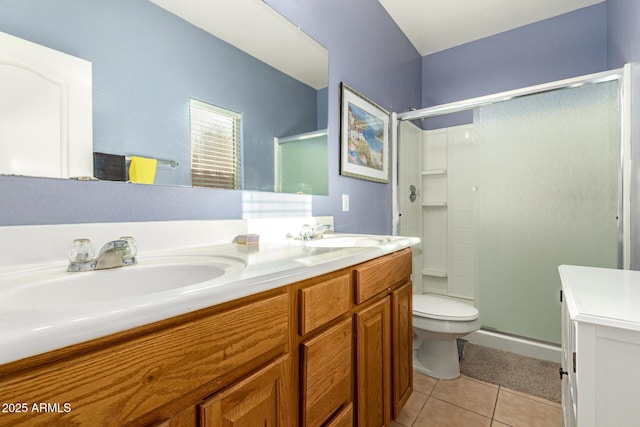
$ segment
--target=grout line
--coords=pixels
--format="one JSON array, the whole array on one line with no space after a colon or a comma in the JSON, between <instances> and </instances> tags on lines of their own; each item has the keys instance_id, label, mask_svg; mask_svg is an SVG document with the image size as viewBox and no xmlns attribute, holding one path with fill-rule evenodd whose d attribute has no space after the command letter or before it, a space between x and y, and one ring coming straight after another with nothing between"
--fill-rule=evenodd
<instances>
[{"instance_id":1,"label":"grout line","mask_svg":"<svg viewBox=\"0 0 640 427\"><path fill-rule=\"evenodd\" d=\"M423 404L418 411L415 418L414 418L409 427L413 427L423 410L425 409L426 405L426 404L431 397L430 394L425 396L427 397L425 400Z\"/></svg>"},{"instance_id":2,"label":"grout line","mask_svg":"<svg viewBox=\"0 0 640 427\"><path fill-rule=\"evenodd\" d=\"M492 413L491 420L494 421L495 419L495 414L497 406L498 400L499 399L502 386L499 385L498 388L498 392L497 392L494 404L493 412Z\"/></svg>"},{"instance_id":3,"label":"grout line","mask_svg":"<svg viewBox=\"0 0 640 427\"><path fill-rule=\"evenodd\" d=\"M425 408L427 403L431 397L430 395L431 394L427 395L427 398L422 406L417 413L416 416L411 423L411 425L407 427L413 427L417 421L417 420L420 416L420 415Z\"/></svg>"}]
</instances>

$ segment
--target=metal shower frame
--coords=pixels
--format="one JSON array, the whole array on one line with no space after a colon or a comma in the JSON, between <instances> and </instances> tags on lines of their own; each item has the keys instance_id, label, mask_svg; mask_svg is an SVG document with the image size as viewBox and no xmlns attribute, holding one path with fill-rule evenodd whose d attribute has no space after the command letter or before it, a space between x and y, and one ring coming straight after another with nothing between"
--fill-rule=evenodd
<instances>
[{"instance_id":1,"label":"metal shower frame","mask_svg":"<svg viewBox=\"0 0 640 427\"><path fill-rule=\"evenodd\" d=\"M616 69L503 92L401 113L391 113L391 141L393 153L395 153L394 170L392 177L392 203L393 235L398 234L399 218L400 192L398 188L399 181L398 148L398 127L400 121L421 119L463 111L486 105L522 97L566 88L570 88L616 80L620 81L620 123L621 127L620 140L620 164L618 184L618 267L629 270L631 259L630 207L631 193L630 188L631 172L631 65L627 64L622 68Z\"/></svg>"}]
</instances>

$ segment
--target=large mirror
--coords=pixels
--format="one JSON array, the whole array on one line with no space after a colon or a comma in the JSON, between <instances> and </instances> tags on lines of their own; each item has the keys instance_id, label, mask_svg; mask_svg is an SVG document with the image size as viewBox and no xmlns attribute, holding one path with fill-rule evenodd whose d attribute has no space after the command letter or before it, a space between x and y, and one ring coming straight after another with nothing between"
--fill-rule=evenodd
<instances>
[{"instance_id":1,"label":"large mirror","mask_svg":"<svg viewBox=\"0 0 640 427\"><path fill-rule=\"evenodd\" d=\"M93 126L93 152L125 157L127 162L137 156L162 160L157 163L154 184L188 186L193 185L192 166L193 105L203 105L239 115L240 123L235 132L240 141L237 162L240 167L236 188L251 190L297 192L308 194L328 194L326 134L327 116L328 51L260 0L150 0L3 0L0 4L0 31L90 61L92 66ZM315 168L311 175L304 171Z\"/></svg>"}]
</instances>

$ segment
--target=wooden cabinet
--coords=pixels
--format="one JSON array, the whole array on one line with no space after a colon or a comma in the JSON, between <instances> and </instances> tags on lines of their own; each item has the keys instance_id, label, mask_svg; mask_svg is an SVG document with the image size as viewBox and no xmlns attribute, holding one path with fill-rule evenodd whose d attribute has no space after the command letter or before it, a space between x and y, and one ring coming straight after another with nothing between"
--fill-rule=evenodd
<instances>
[{"instance_id":1,"label":"wooden cabinet","mask_svg":"<svg viewBox=\"0 0 640 427\"><path fill-rule=\"evenodd\" d=\"M393 383L392 388L393 392L392 401L393 419L397 418L411 395L413 387L413 337L412 314L412 287L410 282L405 282L401 286L394 290L391 294L392 328L391 332L392 338L392 373Z\"/></svg>"},{"instance_id":2,"label":"wooden cabinet","mask_svg":"<svg viewBox=\"0 0 640 427\"><path fill-rule=\"evenodd\" d=\"M356 282L355 300L356 304L361 304L372 298L389 292L392 287L404 282L409 281L412 271L412 266L411 251L407 249L382 257L378 258L355 267Z\"/></svg>"},{"instance_id":3,"label":"wooden cabinet","mask_svg":"<svg viewBox=\"0 0 640 427\"><path fill-rule=\"evenodd\" d=\"M346 269L306 281L298 285L299 325L299 332L298 336L300 356L300 423L304 426L317 426L335 423L339 424L339 419L347 420L352 415L341 411L352 403L352 369L353 359L352 354L353 330L351 316L351 269Z\"/></svg>"},{"instance_id":4,"label":"wooden cabinet","mask_svg":"<svg viewBox=\"0 0 640 427\"><path fill-rule=\"evenodd\" d=\"M352 360L352 324L351 319L346 319L322 333L302 343L301 376L302 425L309 426L320 426L327 422L337 410L351 402Z\"/></svg>"},{"instance_id":5,"label":"wooden cabinet","mask_svg":"<svg viewBox=\"0 0 640 427\"><path fill-rule=\"evenodd\" d=\"M326 427L353 427L353 405L354 404L350 403L337 414L331 421L326 424Z\"/></svg>"},{"instance_id":6,"label":"wooden cabinet","mask_svg":"<svg viewBox=\"0 0 640 427\"><path fill-rule=\"evenodd\" d=\"M68 404L69 410L35 412L30 407L28 412L1 414L0 423L11 425L84 425L119 426L127 424L148 425L170 419L175 414L194 405L203 398L247 375L279 356L288 353L289 309L289 295L285 288L240 301L236 301L90 342L10 364L0 366L0 402L25 402L32 406L34 402Z\"/></svg>"},{"instance_id":7,"label":"wooden cabinet","mask_svg":"<svg viewBox=\"0 0 640 427\"><path fill-rule=\"evenodd\" d=\"M413 377L412 354L413 337L411 304L412 290L410 279L411 271L411 251L400 251L388 256L380 258L356 267L355 299L360 305L355 309L356 329L356 414L358 426L389 426L392 418L397 417L411 394Z\"/></svg>"},{"instance_id":8,"label":"wooden cabinet","mask_svg":"<svg viewBox=\"0 0 640 427\"><path fill-rule=\"evenodd\" d=\"M312 279L310 285L305 284L300 287L299 294L300 313L299 318L299 334L303 336L311 332L318 327L326 325L331 321L349 312L350 308L350 294L351 280L349 271L341 271L336 275L332 274L323 276L319 279Z\"/></svg>"},{"instance_id":9,"label":"wooden cabinet","mask_svg":"<svg viewBox=\"0 0 640 427\"><path fill-rule=\"evenodd\" d=\"M0 403L27 404L26 411L0 414L0 425L74 425L179 427L260 425L265 426L387 426L399 414L412 389L411 270L411 251L406 249L364 263L276 289L130 330L0 366ZM33 403L48 405L47 410L35 411Z\"/></svg>"},{"instance_id":10,"label":"wooden cabinet","mask_svg":"<svg viewBox=\"0 0 640 427\"><path fill-rule=\"evenodd\" d=\"M413 377L412 354L412 341L413 337L411 304L412 290L410 281L412 256L410 250L403 250L356 266L298 284L298 337L300 345L300 423L305 426L334 425L389 426L392 419L397 417L411 394Z\"/></svg>"},{"instance_id":11,"label":"wooden cabinet","mask_svg":"<svg viewBox=\"0 0 640 427\"><path fill-rule=\"evenodd\" d=\"M291 403L290 382L288 373L289 365L288 357L284 357L272 363L258 372L211 397L199 405L200 413L200 427L207 427L225 426L230 427L255 426L272 427L294 425L293 419L289 419L292 410L288 407Z\"/></svg>"},{"instance_id":12,"label":"wooden cabinet","mask_svg":"<svg viewBox=\"0 0 640 427\"><path fill-rule=\"evenodd\" d=\"M389 296L377 301L355 315L356 321L356 358L357 426L389 426L391 421L391 390L390 301Z\"/></svg>"}]
</instances>

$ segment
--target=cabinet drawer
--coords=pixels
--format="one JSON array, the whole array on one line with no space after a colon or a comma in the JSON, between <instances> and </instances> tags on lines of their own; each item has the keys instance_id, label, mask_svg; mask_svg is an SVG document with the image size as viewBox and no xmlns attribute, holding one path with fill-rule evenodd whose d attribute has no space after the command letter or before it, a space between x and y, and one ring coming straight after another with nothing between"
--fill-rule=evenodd
<instances>
[{"instance_id":1,"label":"cabinet drawer","mask_svg":"<svg viewBox=\"0 0 640 427\"><path fill-rule=\"evenodd\" d=\"M18 374L0 377L0 400L22 402L69 402L72 410L67 413L49 413L3 414L0 423L32 425L88 425L115 426L122 425L170 402L262 356L282 354L287 351L289 319L288 293L253 302L183 323L165 330L147 334L107 348L69 358L64 361L47 365Z\"/></svg>"},{"instance_id":2,"label":"cabinet drawer","mask_svg":"<svg viewBox=\"0 0 640 427\"><path fill-rule=\"evenodd\" d=\"M302 396L303 426L318 426L324 424L331 415L340 407L351 400L352 346L352 320L349 318L314 338L302 344Z\"/></svg>"},{"instance_id":3,"label":"cabinet drawer","mask_svg":"<svg viewBox=\"0 0 640 427\"><path fill-rule=\"evenodd\" d=\"M307 287L299 290L300 315L299 330L299 335L304 335L324 324L348 312L350 308L350 303L349 299L350 295L350 277L347 272L341 275L318 284Z\"/></svg>"},{"instance_id":4,"label":"cabinet drawer","mask_svg":"<svg viewBox=\"0 0 640 427\"><path fill-rule=\"evenodd\" d=\"M356 274L356 304L360 304L372 297L389 288L402 280L410 277L412 270L412 257L410 248L386 256L360 265L355 268Z\"/></svg>"}]
</instances>

